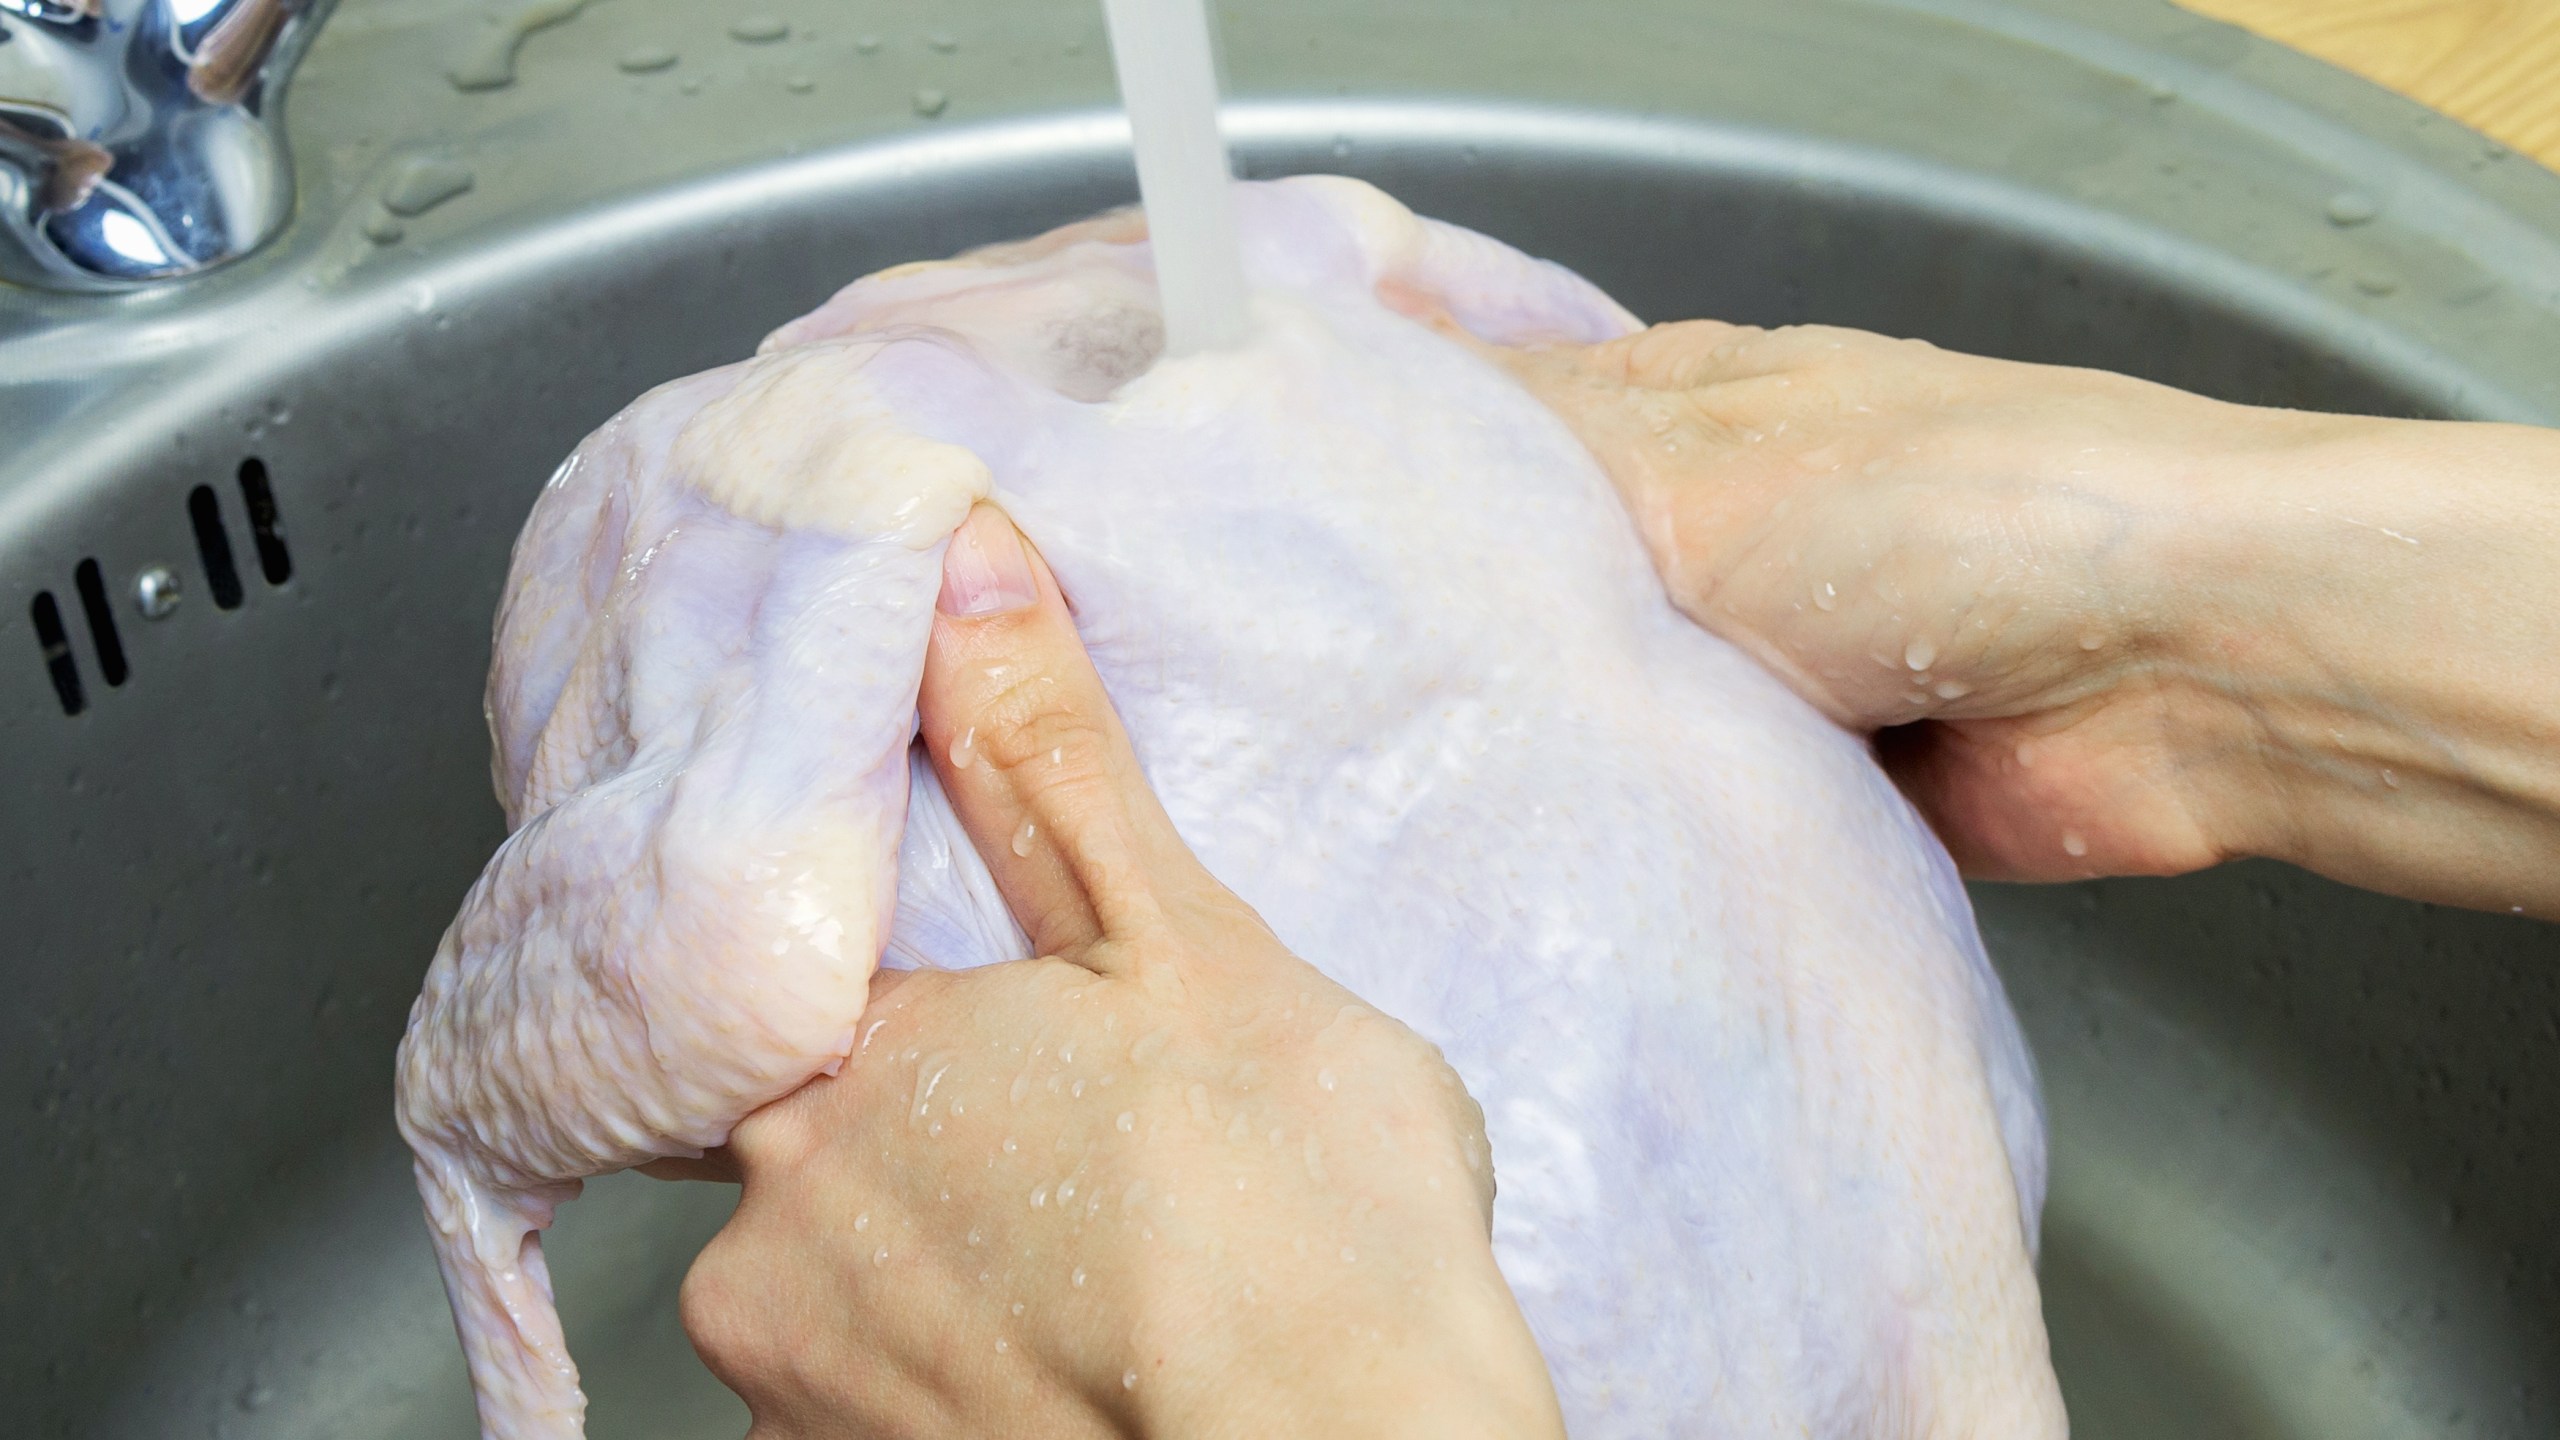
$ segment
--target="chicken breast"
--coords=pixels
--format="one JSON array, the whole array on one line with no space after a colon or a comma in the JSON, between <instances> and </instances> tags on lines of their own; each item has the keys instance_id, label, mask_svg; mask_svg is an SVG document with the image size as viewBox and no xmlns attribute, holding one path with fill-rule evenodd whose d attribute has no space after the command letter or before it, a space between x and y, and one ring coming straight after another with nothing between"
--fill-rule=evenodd
<instances>
[{"instance_id":1,"label":"chicken breast","mask_svg":"<svg viewBox=\"0 0 2560 1440\"><path fill-rule=\"evenodd\" d=\"M551 478L517 545L487 702L510 833L443 939L401 1045L398 1101L489 1437L575 1437L584 1406L553 1310L538 1235L582 1178L718 1144L741 1117L843 1061L876 964L968 966L1023 956L1027 945L910 745L943 543L975 499L993 495L1049 559L1165 807L1207 864L1307 959L1441 1046L1484 1107L1499 1180L1494 1245L1548 1359L1575 1436L2048 1436L2063 1433L2032 1267L2045 1154L2034 1074L1947 857L1867 752L1735 649L1675 613L1594 458L1505 373L1378 300L1382 283L1445 297L1457 322L1489 341L1623 334L1633 318L1577 276L1333 178L1238 187L1256 336L1243 349L1164 360L1147 244L1132 217L861 281L769 339L756 359L658 388L601 429Z\"/></svg>"}]
</instances>

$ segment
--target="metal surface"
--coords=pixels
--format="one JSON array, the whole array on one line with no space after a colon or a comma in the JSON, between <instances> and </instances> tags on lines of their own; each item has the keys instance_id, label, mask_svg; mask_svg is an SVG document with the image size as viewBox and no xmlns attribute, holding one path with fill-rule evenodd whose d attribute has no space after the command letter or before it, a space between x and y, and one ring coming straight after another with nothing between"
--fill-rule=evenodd
<instances>
[{"instance_id":1,"label":"metal surface","mask_svg":"<svg viewBox=\"0 0 2560 1440\"><path fill-rule=\"evenodd\" d=\"M348 1L297 84L305 212L266 252L186 285L126 296L0 299L0 1147L19 1158L0 1190L0 1383L14 1435L418 1438L469 1434L468 1392L389 1115L389 1053L436 934L498 835L477 694L506 546L543 475L578 436L648 384L744 353L760 333L861 271L1039 227L1131 195L1124 138L1102 112L1108 66L1089 7L990 3L935 16L950 50L860 0L800 17L788 42L730 42L728 7L685 0L603 7L526 43L515 88L463 93L444 74L488 29L462 5ZM2411 108L2167 11L2086 4L1612 3L1607 6L1310 0L1225 15L1227 62L1252 170L1340 169L1581 268L1645 314L1836 320L1998 353L2112 366L2235 398L2318 407L2560 420L2560 179L2526 173ZM2560 1424L2560 930L2359 895L2260 865L2184 880L1977 892L1987 933L2037 1046L2053 1102L2055 1182L2044 1271L2056 1352L2081 1436L2554 1436ZM551 1254L603 1437L735 1435L744 1423L676 1331L673 1288L728 1195L617 1176L567 1212ZM383 186L422 153L473 171L475 187L377 244ZM189 602L146 626L123 579L162 564ZM108 684L81 562L96 560L126 677ZM612 62L644 43L681 52L680 65L630 76ZM2326 207L2347 188L2381 202L2370 223L2334 225ZM949 98L939 121L916 118L920 88Z\"/></svg>"},{"instance_id":2,"label":"metal surface","mask_svg":"<svg viewBox=\"0 0 2560 1440\"><path fill-rule=\"evenodd\" d=\"M278 125L285 79L333 0L0 0L0 278L53 289L96 290L183 276L243 256L274 235L291 212L293 176Z\"/></svg>"}]
</instances>

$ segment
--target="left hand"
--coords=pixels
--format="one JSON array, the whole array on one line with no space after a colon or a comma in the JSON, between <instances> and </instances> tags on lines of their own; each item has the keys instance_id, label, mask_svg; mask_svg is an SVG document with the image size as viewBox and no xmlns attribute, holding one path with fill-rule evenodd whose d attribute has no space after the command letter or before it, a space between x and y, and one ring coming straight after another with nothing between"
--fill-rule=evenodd
<instances>
[{"instance_id":1,"label":"left hand","mask_svg":"<svg viewBox=\"0 0 2560 1440\"><path fill-rule=\"evenodd\" d=\"M1191 854L1150 791L1052 578L997 510L981 505L953 542L921 700L923 736L954 806L1042 957L959 972L882 974L847 1066L739 1124L723 1159L745 1187L737 1213L687 1277L682 1308L688 1332L714 1372L747 1400L762 1440L818 1435L1561 1436L1561 1422L1540 1355L1490 1253L1492 1174L1479 1110L1435 1049L1299 960Z\"/></svg>"}]
</instances>

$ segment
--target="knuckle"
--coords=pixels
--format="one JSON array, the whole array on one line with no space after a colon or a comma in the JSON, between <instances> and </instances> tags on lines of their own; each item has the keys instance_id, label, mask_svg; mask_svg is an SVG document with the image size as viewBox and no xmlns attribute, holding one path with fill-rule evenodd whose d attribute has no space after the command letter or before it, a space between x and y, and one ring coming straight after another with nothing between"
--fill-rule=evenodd
<instances>
[{"instance_id":1,"label":"knuckle","mask_svg":"<svg viewBox=\"0 0 2560 1440\"><path fill-rule=\"evenodd\" d=\"M1112 737L1105 717L1074 703L1058 703L1063 699L1054 688L1039 698L1047 703L1021 706L999 714L991 732L981 737L980 750L995 771L1021 779L1026 771L1041 778L1044 783L1072 784L1097 778L1107 773Z\"/></svg>"},{"instance_id":2,"label":"knuckle","mask_svg":"<svg viewBox=\"0 0 2560 1440\"><path fill-rule=\"evenodd\" d=\"M708 1368L734 1388L756 1348L751 1330L753 1310L742 1301L752 1288L742 1273L738 1243L726 1229L705 1247L688 1271L679 1289L679 1320L686 1335Z\"/></svg>"}]
</instances>

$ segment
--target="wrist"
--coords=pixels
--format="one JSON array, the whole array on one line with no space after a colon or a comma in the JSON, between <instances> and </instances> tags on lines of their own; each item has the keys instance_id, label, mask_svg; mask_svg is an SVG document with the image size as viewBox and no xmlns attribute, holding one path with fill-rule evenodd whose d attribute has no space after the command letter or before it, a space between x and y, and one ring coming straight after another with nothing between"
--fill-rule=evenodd
<instances>
[{"instance_id":1,"label":"wrist","mask_svg":"<svg viewBox=\"0 0 2560 1440\"><path fill-rule=\"evenodd\" d=\"M2528 900L2535 870L2550 868L2549 828L2560 811L2560 671L2552 556L2560 553L2560 434L2517 427L2259 413L2282 441L2215 460L2189 489L2161 575L2175 588L2162 648L2194 712L2184 740L2190 762L2218 797L2215 830L2229 852L2281 859L2360 884L2502 910Z\"/></svg>"}]
</instances>

